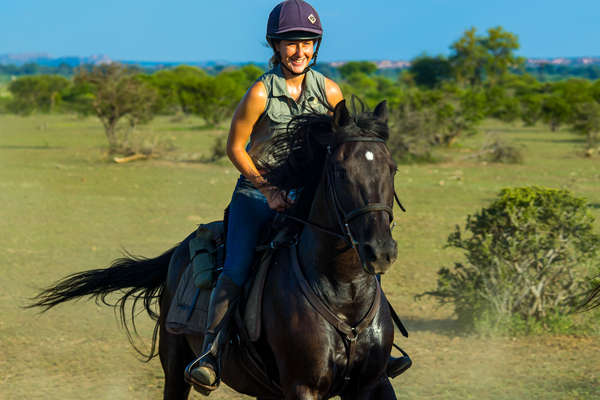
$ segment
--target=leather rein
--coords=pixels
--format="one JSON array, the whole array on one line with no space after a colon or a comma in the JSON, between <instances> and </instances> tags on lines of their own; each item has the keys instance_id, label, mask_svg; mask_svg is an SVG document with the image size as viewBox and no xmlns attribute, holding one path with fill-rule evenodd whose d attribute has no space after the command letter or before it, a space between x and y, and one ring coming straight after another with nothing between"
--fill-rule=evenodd
<instances>
[{"instance_id":1,"label":"leather rein","mask_svg":"<svg viewBox=\"0 0 600 400\"><path fill-rule=\"evenodd\" d=\"M374 279L376 283L375 295L367 313L356 325L352 326L336 314L314 291L304 276L299 260L297 243L293 243L290 249L290 263L297 282L304 296L312 307L330 324L337 330L342 337L346 350L346 362L342 373L344 379L340 387L332 391L336 394L343 393L351 379L350 372L356 356L356 346L359 335L370 326L380 308L382 301L381 287L378 279ZM349 226L349 222L362 215L373 212L386 212L390 218L390 223L393 219L393 208L383 203L368 203L362 207L346 212L341 203L335 188L335 176L332 166L333 147L328 145L325 163L328 192L330 200L333 204L338 225L342 233L328 229L306 220L285 214L286 217L312 227L323 232L343 239L349 246L355 250L361 262L363 270L370 275L375 275L374 271L368 268L365 261L360 252L358 247L361 243L355 240ZM341 143L352 142L368 142L385 143L384 139L362 136L345 138ZM394 191L395 200L401 209L405 210Z\"/></svg>"},{"instance_id":2,"label":"leather rein","mask_svg":"<svg viewBox=\"0 0 600 400\"><path fill-rule=\"evenodd\" d=\"M364 271L369 274L375 275L375 272L369 268L360 251L359 247L362 243L355 240L349 225L352 220L367 213L376 212L386 212L390 218L391 223L393 220L393 208L384 203L368 203L364 206L345 212L335 189L335 175L331 166L334 147L328 145L325 163L327 184L328 192L330 200L333 204L338 225L342 233L337 232L321 226L310 221L286 214L285 217L312 227L320 231L344 240L348 245L356 251ZM385 143L385 140L377 137L357 136L344 138L340 143L355 142L368 142ZM402 211L406 211L394 190L394 199Z\"/></svg>"}]
</instances>

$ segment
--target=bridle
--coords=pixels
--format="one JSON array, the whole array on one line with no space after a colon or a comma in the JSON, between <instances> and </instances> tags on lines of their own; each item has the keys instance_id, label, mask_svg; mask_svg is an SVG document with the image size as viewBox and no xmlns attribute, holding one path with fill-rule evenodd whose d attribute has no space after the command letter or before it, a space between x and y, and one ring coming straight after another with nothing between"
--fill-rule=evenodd
<instances>
[{"instance_id":1,"label":"bridle","mask_svg":"<svg viewBox=\"0 0 600 400\"><path fill-rule=\"evenodd\" d=\"M373 275L376 273L368 268L366 262L358 247L363 244L355 240L349 225L351 221L358 217L368 213L377 212L384 212L388 214L390 218L390 224L393 220L393 208L384 203L367 203L365 206L354 209L348 212L345 211L339 199L339 197L335 189L335 175L333 169L333 165L332 158L334 150L332 146L328 145L324 167L326 170L326 182L328 190L329 198L334 207L336 217L341 233L325 228L307 220L286 214L286 217L312 227L323 232L342 239L348 244L349 248L353 248L356 252L361 262L363 270L369 274ZM368 142L385 143L385 140L377 137L359 136L347 137L340 141L337 145L350 142ZM394 198L402 211L406 211L400 202L395 190L394 192Z\"/></svg>"}]
</instances>

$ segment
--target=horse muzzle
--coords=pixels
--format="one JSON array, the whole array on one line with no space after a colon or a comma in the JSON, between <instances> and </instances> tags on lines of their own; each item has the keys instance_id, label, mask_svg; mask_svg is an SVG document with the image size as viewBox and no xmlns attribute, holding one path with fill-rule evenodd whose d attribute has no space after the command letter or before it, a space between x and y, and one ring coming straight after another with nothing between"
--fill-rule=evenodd
<instances>
[{"instance_id":1,"label":"horse muzzle","mask_svg":"<svg viewBox=\"0 0 600 400\"><path fill-rule=\"evenodd\" d=\"M360 244L362 256L368 268L375 274L381 274L385 273L396 259L397 257L397 243L391 237L385 240L377 239L365 242Z\"/></svg>"}]
</instances>

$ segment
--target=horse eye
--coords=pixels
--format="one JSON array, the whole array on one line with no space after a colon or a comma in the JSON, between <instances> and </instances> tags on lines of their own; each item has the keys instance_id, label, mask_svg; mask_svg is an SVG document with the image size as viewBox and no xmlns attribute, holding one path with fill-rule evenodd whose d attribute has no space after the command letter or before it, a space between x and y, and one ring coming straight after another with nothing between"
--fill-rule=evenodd
<instances>
[{"instance_id":1,"label":"horse eye","mask_svg":"<svg viewBox=\"0 0 600 400\"><path fill-rule=\"evenodd\" d=\"M347 176L346 171L341 169L337 169L336 171L335 169L335 174L336 178L342 179L342 180L347 178Z\"/></svg>"}]
</instances>

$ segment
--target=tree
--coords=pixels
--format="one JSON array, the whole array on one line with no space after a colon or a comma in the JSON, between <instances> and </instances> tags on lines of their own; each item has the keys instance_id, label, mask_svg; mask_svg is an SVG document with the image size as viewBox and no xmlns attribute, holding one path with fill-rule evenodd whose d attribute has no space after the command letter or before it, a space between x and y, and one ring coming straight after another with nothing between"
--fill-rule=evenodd
<instances>
[{"instance_id":1,"label":"tree","mask_svg":"<svg viewBox=\"0 0 600 400\"><path fill-rule=\"evenodd\" d=\"M260 68L251 65L236 69L228 69L222 70L216 77L207 76L203 79L196 82L195 86L187 88L191 110L196 114L200 115L208 125L217 125L226 119L231 117L237 105L249 88L263 72Z\"/></svg>"},{"instance_id":2,"label":"tree","mask_svg":"<svg viewBox=\"0 0 600 400\"><path fill-rule=\"evenodd\" d=\"M505 79L511 68L520 67L525 60L514 55L514 51L520 48L517 36L504 30L501 26L488 29L487 36L478 36L475 28L465 31L462 37L451 45L452 54L449 60L452 65L456 78L459 83L471 86L480 85L485 79L491 85L501 84Z\"/></svg>"},{"instance_id":3,"label":"tree","mask_svg":"<svg viewBox=\"0 0 600 400\"><path fill-rule=\"evenodd\" d=\"M571 112L571 107L559 93L555 93L544 96L542 101L541 110L541 117L544 122L548 124L553 132L558 130L559 127L569 121Z\"/></svg>"},{"instance_id":4,"label":"tree","mask_svg":"<svg viewBox=\"0 0 600 400\"><path fill-rule=\"evenodd\" d=\"M412 75L414 80L417 85L429 88L431 89L439 86L441 83L450 79L452 75L452 67L449 61L445 57L441 56L431 57L426 55L422 55L413 60L409 70Z\"/></svg>"},{"instance_id":5,"label":"tree","mask_svg":"<svg viewBox=\"0 0 600 400\"><path fill-rule=\"evenodd\" d=\"M65 90L70 84L69 80L61 76L55 75L38 75L34 76L27 76L21 77L13 81L9 84L8 89L11 92L13 99L9 107L13 112L20 114L29 114L34 111L52 112L60 102L61 98L61 91Z\"/></svg>"},{"instance_id":6,"label":"tree","mask_svg":"<svg viewBox=\"0 0 600 400\"><path fill-rule=\"evenodd\" d=\"M506 31L500 26L488 29L487 36L480 39L480 43L484 47L486 52L485 69L486 77L491 85L501 84L506 77L510 69L521 66L524 62L523 58L514 56L514 52L520 48L517 36L512 33Z\"/></svg>"},{"instance_id":7,"label":"tree","mask_svg":"<svg viewBox=\"0 0 600 400\"><path fill-rule=\"evenodd\" d=\"M341 75L342 79L347 80L351 76L357 73L361 73L366 75L370 75L374 73L377 69L377 65L375 63L366 61L351 61L353 62L348 62L338 68Z\"/></svg>"},{"instance_id":8,"label":"tree","mask_svg":"<svg viewBox=\"0 0 600 400\"><path fill-rule=\"evenodd\" d=\"M481 38L476 35L476 27L465 31L462 37L451 45L451 49L453 53L450 59L457 81L462 84L473 86L481 84L483 77L486 59L486 52L481 43Z\"/></svg>"},{"instance_id":9,"label":"tree","mask_svg":"<svg viewBox=\"0 0 600 400\"><path fill-rule=\"evenodd\" d=\"M95 67L90 71L81 68L75 78L75 84L89 86L93 97L91 105L95 113L102 123L109 143L109 151L113 153L122 151L129 152L127 145L129 135L137 124L147 122L153 118L152 108L156 98L156 90L147 85L139 76L123 65L114 63ZM125 118L129 125L121 130L121 136L118 131L118 124Z\"/></svg>"},{"instance_id":10,"label":"tree","mask_svg":"<svg viewBox=\"0 0 600 400\"><path fill-rule=\"evenodd\" d=\"M586 148L591 151L596 150L596 148L600 143L599 137L600 133L600 104L594 101L578 104L575 108L575 112L572 125L573 131L586 135Z\"/></svg>"}]
</instances>

